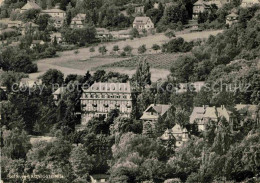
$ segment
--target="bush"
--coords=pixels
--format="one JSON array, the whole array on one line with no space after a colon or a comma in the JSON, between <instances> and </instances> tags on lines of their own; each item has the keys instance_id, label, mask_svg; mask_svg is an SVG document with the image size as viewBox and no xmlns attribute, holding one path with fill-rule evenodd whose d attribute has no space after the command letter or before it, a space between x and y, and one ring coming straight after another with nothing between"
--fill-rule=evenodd
<instances>
[{"instance_id":1,"label":"bush","mask_svg":"<svg viewBox=\"0 0 260 183\"><path fill-rule=\"evenodd\" d=\"M146 46L147 45L143 45L138 48L138 53L141 54L145 53L147 51Z\"/></svg>"},{"instance_id":2,"label":"bush","mask_svg":"<svg viewBox=\"0 0 260 183\"><path fill-rule=\"evenodd\" d=\"M129 45L125 46L123 50L125 50L123 51L130 55L132 52L133 48Z\"/></svg>"},{"instance_id":3,"label":"bush","mask_svg":"<svg viewBox=\"0 0 260 183\"><path fill-rule=\"evenodd\" d=\"M125 57L126 55L125 51L124 53L123 51L120 55L121 57Z\"/></svg>"},{"instance_id":4,"label":"bush","mask_svg":"<svg viewBox=\"0 0 260 183\"><path fill-rule=\"evenodd\" d=\"M140 37L139 32L136 28L134 28L130 31L130 35L134 38L136 38Z\"/></svg>"},{"instance_id":5,"label":"bush","mask_svg":"<svg viewBox=\"0 0 260 183\"><path fill-rule=\"evenodd\" d=\"M25 66L24 71L26 73L34 73L38 71L38 68L36 64L33 64Z\"/></svg>"},{"instance_id":6,"label":"bush","mask_svg":"<svg viewBox=\"0 0 260 183\"><path fill-rule=\"evenodd\" d=\"M95 52L95 48L93 47L92 47L88 50L91 52Z\"/></svg>"}]
</instances>

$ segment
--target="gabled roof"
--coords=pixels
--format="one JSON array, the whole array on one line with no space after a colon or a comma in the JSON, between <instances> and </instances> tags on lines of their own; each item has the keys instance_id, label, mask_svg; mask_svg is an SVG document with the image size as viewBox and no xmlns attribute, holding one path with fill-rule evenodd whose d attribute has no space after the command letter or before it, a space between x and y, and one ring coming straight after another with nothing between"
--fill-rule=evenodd
<instances>
[{"instance_id":1,"label":"gabled roof","mask_svg":"<svg viewBox=\"0 0 260 183\"><path fill-rule=\"evenodd\" d=\"M39 5L32 1L28 0L27 2L28 3L24 5L21 9L22 10L37 9L41 9L41 7Z\"/></svg>"},{"instance_id":2,"label":"gabled roof","mask_svg":"<svg viewBox=\"0 0 260 183\"><path fill-rule=\"evenodd\" d=\"M163 115L168 111L171 106L171 105L158 104L154 105L156 104L151 104L146 110L145 112L149 111L152 107L156 112L162 116Z\"/></svg>"},{"instance_id":3,"label":"gabled roof","mask_svg":"<svg viewBox=\"0 0 260 183\"><path fill-rule=\"evenodd\" d=\"M162 116L168 111L171 106L172 105L155 104L157 105L151 104L144 112L141 118L139 119L158 119L158 115ZM152 115L148 113L152 112L150 111L155 112L157 113L153 115Z\"/></svg>"},{"instance_id":4,"label":"gabled roof","mask_svg":"<svg viewBox=\"0 0 260 183\"><path fill-rule=\"evenodd\" d=\"M99 82L101 83L95 83L90 87L86 90L83 91L86 92L94 92L92 93L98 92L102 92L106 93L104 92L113 93L131 93L131 87L130 83L103 83Z\"/></svg>"},{"instance_id":5,"label":"gabled roof","mask_svg":"<svg viewBox=\"0 0 260 183\"><path fill-rule=\"evenodd\" d=\"M62 37L61 33L59 32L55 32L49 35L51 36L49 37L54 38L54 37L58 38Z\"/></svg>"},{"instance_id":6,"label":"gabled roof","mask_svg":"<svg viewBox=\"0 0 260 183\"><path fill-rule=\"evenodd\" d=\"M236 13L232 12L231 14L227 15L227 17L238 17L238 15Z\"/></svg>"},{"instance_id":7,"label":"gabled roof","mask_svg":"<svg viewBox=\"0 0 260 183\"><path fill-rule=\"evenodd\" d=\"M57 89L53 94L54 95L59 95L63 94L66 90L66 87L61 87Z\"/></svg>"},{"instance_id":8,"label":"gabled roof","mask_svg":"<svg viewBox=\"0 0 260 183\"><path fill-rule=\"evenodd\" d=\"M34 27L38 27L40 26L32 22L28 22L24 24L23 23L22 27L31 27L29 26Z\"/></svg>"},{"instance_id":9,"label":"gabled roof","mask_svg":"<svg viewBox=\"0 0 260 183\"><path fill-rule=\"evenodd\" d=\"M206 107L194 107L193 111L190 117L190 123L193 124L196 119L202 119L206 111Z\"/></svg>"},{"instance_id":10,"label":"gabled roof","mask_svg":"<svg viewBox=\"0 0 260 183\"><path fill-rule=\"evenodd\" d=\"M149 20L152 22L150 18L148 17L136 17L134 21L134 24L147 24Z\"/></svg>"},{"instance_id":11,"label":"gabled roof","mask_svg":"<svg viewBox=\"0 0 260 183\"><path fill-rule=\"evenodd\" d=\"M207 107L205 113L203 117L208 118L217 118L218 116L217 117L217 112L216 107Z\"/></svg>"},{"instance_id":12,"label":"gabled roof","mask_svg":"<svg viewBox=\"0 0 260 183\"><path fill-rule=\"evenodd\" d=\"M85 14L80 13L76 15L72 20L73 21L82 21L86 19L86 14Z\"/></svg>"},{"instance_id":13,"label":"gabled roof","mask_svg":"<svg viewBox=\"0 0 260 183\"><path fill-rule=\"evenodd\" d=\"M179 135L185 134L189 133L188 132L186 128L182 128L179 124L177 124L171 129L167 129L161 137L162 140L167 140L175 138L178 141L182 140L182 136Z\"/></svg>"},{"instance_id":14,"label":"gabled roof","mask_svg":"<svg viewBox=\"0 0 260 183\"><path fill-rule=\"evenodd\" d=\"M173 134L178 134L183 133L183 129L184 130L179 124L176 124L171 130ZM187 131L186 129L185 132Z\"/></svg>"}]
</instances>

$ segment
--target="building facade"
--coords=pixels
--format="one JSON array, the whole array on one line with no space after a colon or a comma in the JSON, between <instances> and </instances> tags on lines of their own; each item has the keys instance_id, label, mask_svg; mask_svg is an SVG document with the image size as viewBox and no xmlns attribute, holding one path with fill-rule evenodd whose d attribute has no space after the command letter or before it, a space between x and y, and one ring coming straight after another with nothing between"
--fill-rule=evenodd
<instances>
[{"instance_id":1,"label":"building facade","mask_svg":"<svg viewBox=\"0 0 260 183\"><path fill-rule=\"evenodd\" d=\"M58 3L55 7L55 8L50 9L42 10L41 14L47 14L54 18L57 17L65 19L66 15L66 12L60 9Z\"/></svg>"},{"instance_id":2,"label":"building facade","mask_svg":"<svg viewBox=\"0 0 260 183\"><path fill-rule=\"evenodd\" d=\"M170 108L171 107L170 105L156 104L151 104L143 113L142 117L140 118L143 122L143 133L144 135L153 136L156 132L156 127L155 125L158 121L160 117L163 119L167 116L167 112Z\"/></svg>"},{"instance_id":3,"label":"building facade","mask_svg":"<svg viewBox=\"0 0 260 183\"><path fill-rule=\"evenodd\" d=\"M188 132L186 128L182 128L179 124L177 124L171 129L167 129L161 137L160 139L164 142L165 145L168 144L169 141L172 141L172 146L177 147L177 148L183 146L183 145L187 140L188 142L189 137L188 136Z\"/></svg>"},{"instance_id":4,"label":"building facade","mask_svg":"<svg viewBox=\"0 0 260 183\"><path fill-rule=\"evenodd\" d=\"M70 26L72 28L83 28L84 27L84 23L86 18L86 14L77 14L72 20Z\"/></svg>"},{"instance_id":5,"label":"building facade","mask_svg":"<svg viewBox=\"0 0 260 183\"><path fill-rule=\"evenodd\" d=\"M211 121L217 122L222 118L224 118L229 122L233 129L234 122L234 118L232 112L226 109L227 108L223 105L220 107L214 107L216 106L211 107L207 106L199 107L195 107L190 117L190 124L195 124L198 126L198 130L201 131L205 131L206 129L206 127L210 120Z\"/></svg>"},{"instance_id":6,"label":"building facade","mask_svg":"<svg viewBox=\"0 0 260 183\"><path fill-rule=\"evenodd\" d=\"M226 24L230 26L235 23L238 22L238 15L236 13L232 13L228 15L227 14L226 20Z\"/></svg>"},{"instance_id":7,"label":"building facade","mask_svg":"<svg viewBox=\"0 0 260 183\"><path fill-rule=\"evenodd\" d=\"M154 24L150 18L148 17L136 17L133 23L133 28L135 28L140 31L145 30L149 30L154 28Z\"/></svg>"},{"instance_id":8,"label":"building facade","mask_svg":"<svg viewBox=\"0 0 260 183\"><path fill-rule=\"evenodd\" d=\"M83 89L83 93L81 99L81 115L82 125L86 125L90 119L94 118L92 117L104 116L106 117L109 112L114 109L118 109L123 117L130 117L133 108L133 104L135 92L132 89L130 83L94 83L92 86L87 89Z\"/></svg>"}]
</instances>

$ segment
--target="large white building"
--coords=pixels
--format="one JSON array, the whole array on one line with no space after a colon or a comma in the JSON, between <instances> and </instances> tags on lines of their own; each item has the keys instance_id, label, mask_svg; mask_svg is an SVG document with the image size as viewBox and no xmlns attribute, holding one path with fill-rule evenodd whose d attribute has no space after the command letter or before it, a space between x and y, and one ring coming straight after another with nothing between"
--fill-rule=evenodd
<instances>
[{"instance_id":1,"label":"large white building","mask_svg":"<svg viewBox=\"0 0 260 183\"><path fill-rule=\"evenodd\" d=\"M134 92L131 87L129 83L94 83L92 86L87 89L83 89L83 95L82 93L81 101L82 125L86 125L90 119L94 118L92 117L104 116L106 117L109 112L114 109L118 109L122 115L120 116L129 117L132 111L133 105L133 98Z\"/></svg>"}]
</instances>

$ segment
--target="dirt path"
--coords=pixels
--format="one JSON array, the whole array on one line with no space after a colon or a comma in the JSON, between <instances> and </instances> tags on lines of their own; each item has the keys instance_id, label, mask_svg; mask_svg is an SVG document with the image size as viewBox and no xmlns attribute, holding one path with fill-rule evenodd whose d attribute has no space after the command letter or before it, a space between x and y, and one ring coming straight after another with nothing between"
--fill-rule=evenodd
<instances>
[{"instance_id":1,"label":"dirt path","mask_svg":"<svg viewBox=\"0 0 260 183\"><path fill-rule=\"evenodd\" d=\"M69 74L73 74L84 75L87 70L91 70L92 68L106 64L106 62L102 62L94 64L90 62L86 62L86 67L79 69L72 68L68 66L68 62L72 63L74 61L81 61L90 59L92 57L99 56L98 48L103 45L105 45L108 51L108 55L112 50L114 45L118 45L120 49L121 49L127 45L129 45L134 48L133 50L133 54L137 54L137 50L139 46L145 44L148 50L151 48L154 43L160 45L170 40L163 34L158 34L154 35L146 36L148 37L137 38L133 40L121 41L113 43L107 43L101 44L95 47L95 52L90 52L88 48L80 48L78 54L74 54L74 50L70 51L59 52L58 55L60 57L43 59L37 61L39 72L30 75L30 78L36 78L46 72L50 68L59 70L64 73L65 76ZM183 37L187 41L195 40L199 38L201 39L205 39L209 37L209 35L215 35L223 31L221 30L215 30L213 31L208 31L192 33L184 34L177 34L176 37ZM153 69L152 76L153 80L159 78L153 75L159 73L164 72L168 73L165 70ZM162 74L163 78L166 74ZM126 71L121 71L124 72Z\"/></svg>"}]
</instances>

